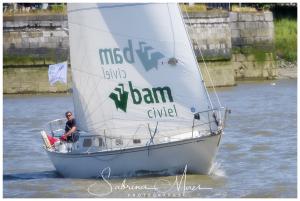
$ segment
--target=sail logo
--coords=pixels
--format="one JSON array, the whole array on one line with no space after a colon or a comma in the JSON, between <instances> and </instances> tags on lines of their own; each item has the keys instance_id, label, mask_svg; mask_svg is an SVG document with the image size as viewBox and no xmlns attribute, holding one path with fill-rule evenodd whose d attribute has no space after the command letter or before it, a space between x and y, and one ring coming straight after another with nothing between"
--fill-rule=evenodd
<instances>
[{"instance_id":1,"label":"sail logo","mask_svg":"<svg viewBox=\"0 0 300 201\"><path fill-rule=\"evenodd\" d=\"M136 52L144 67L147 72L153 68L158 68L158 60L164 58L164 55L161 53L157 51L151 52L155 48L153 48L150 46L146 45L146 43L144 42L139 42L139 48Z\"/></svg>"},{"instance_id":2,"label":"sail logo","mask_svg":"<svg viewBox=\"0 0 300 201\"><path fill-rule=\"evenodd\" d=\"M114 89L114 93L113 91L109 96L115 103L115 105L117 109L121 109L122 111L126 112L127 106L128 96L128 92L124 90L124 84L120 84Z\"/></svg>"},{"instance_id":3,"label":"sail logo","mask_svg":"<svg viewBox=\"0 0 300 201\"><path fill-rule=\"evenodd\" d=\"M135 62L133 45L132 40L128 40L128 46L122 49L118 48L107 48L99 49L99 53L101 65L118 64L128 63L131 64ZM139 41L139 48L135 50L136 54L141 62L145 70L148 71L154 68L158 69L158 61L166 56L163 55L163 54L158 51L156 51L153 47L149 45L148 46L146 42L141 41L140 43Z\"/></svg>"},{"instance_id":4,"label":"sail logo","mask_svg":"<svg viewBox=\"0 0 300 201\"><path fill-rule=\"evenodd\" d=\"M172 94L170 87L166 86L162 87L147 88L139 89L134 87L131 81L128 81L128 90L127 92L124 88L124 84L119 84L109 96L114 102L117 109L119 109L125 112L127 111L127 107L128 97L130 93L131 99L133 104L138 105L143 104L141 103L149 104L153 104L170 102L174 102Z\"/></svg>"}]
</instances>

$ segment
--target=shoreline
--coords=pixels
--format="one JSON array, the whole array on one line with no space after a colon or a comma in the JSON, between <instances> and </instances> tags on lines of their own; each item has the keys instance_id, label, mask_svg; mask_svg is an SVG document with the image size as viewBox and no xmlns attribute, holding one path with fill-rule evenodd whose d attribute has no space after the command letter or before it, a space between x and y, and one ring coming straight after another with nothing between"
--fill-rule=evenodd
<instances>
[{"instance_id":1,"label":"shoreline","mask_svg":"<svg viewBox=\"0 0 300 201\"><path fill-rule=\"evenodd\" d=\"M294 67L280 68L277 69L278 73L278 75L276 79L280 80L285 79L297 79L297 66Z\"/></svg>"},{"instance_id":2,"label":"shoreline","mask_svg":"<svg viewBox=\"0 0 300 201\"><path fill-rule=\"evenodd\" d=\"M297 79L297 67L290 67L288 68L279 68L277 69L278 75L274 81L277 80L282 80ZM72 91L71 93L69 90L65 92L49 92L41 93L43 92L33 93L35 92L29 93L25 93L27 92L21 93L3 93L3 96L8 96L6 97L13 96L29 96L33 95L42 96L50 96L48 95L55 96L65 95L67 96L72 95ZM245 80L238 80L239 83L244 82L253 81L257 81L257 82L269 80L271 79L247 79ZM236 85L232 86L219 86L215 87L215 88L234 87L238 85L237 83Z\"/></svg>"},{"instance_id":3,"label":"shoreline","mask_svg":"<svg viewBox=\"0 0 300 201\"><path fill-rule=\"evenodd\" d=\"M283 59L277 56L277 69L276 69L278 74L277 79L297 79L297 63L295 62L290 62Z\"/></svg>"}]
</instances>

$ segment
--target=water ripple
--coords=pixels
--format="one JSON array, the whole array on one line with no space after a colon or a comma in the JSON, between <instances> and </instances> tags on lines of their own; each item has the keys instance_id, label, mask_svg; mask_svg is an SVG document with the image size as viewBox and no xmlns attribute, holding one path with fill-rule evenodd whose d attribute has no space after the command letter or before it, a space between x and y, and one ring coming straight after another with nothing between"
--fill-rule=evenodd
<instances>
[{"instance_id":1,"label":"water ripple","mask_svg":"<svg viewBox=\"0 0 300 201\"><path fill-rule=\"evenodd\" d=\"M4 181L21 180L32 180L36 179L53 178L60 178L59 174L55 171L43 171L41 172L35 172L23 173L9 174L5 174L3 175L3 179Z\"/></svg>"}]
</instances>

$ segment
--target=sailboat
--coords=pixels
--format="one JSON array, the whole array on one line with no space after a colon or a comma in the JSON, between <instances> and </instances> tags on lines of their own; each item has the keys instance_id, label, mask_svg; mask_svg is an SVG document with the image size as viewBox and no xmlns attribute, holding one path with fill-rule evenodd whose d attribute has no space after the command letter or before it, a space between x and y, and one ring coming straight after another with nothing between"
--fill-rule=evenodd
<instances>
[{"instance_id":1,"label":"sailboat","mask_svg":"<svg viewBox=\"0 0 300 201\"><path fill-rule=\"evenodd\" d=\"M71 66L72 70L74 111L80 136L78 141L71 143L58 142L53 145L44 147L56 169L62 176L76 178L95 178L100 176L102 171L109 168L111 176L130 176L148 174L158 174L162 173L173 174L179 173L187 168L187 173L208 174L215 158L220 142L224 127L225 108L213 106L201 74L183 19L179 6L175 4L136 3L124 4L107 4L68 4L68 17ZM42 132L58 136L62 135L65 121L60 119L49 122L48 126Z\"/></svg>"}]
</instances>

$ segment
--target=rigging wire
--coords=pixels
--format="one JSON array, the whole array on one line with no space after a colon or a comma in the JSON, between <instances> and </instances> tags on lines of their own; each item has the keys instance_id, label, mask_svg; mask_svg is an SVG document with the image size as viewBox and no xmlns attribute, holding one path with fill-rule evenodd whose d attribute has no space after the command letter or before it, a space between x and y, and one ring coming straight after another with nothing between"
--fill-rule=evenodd
<instances>
[{"instance_id":1,"label":"rigging wire","mask_svg":"<svg viewBox=\"0 0 300 201\"><path fill-rule=\"evenodd\" d=\"M219 107L221 107L221 104L215 88L214 85L213 81L208 70L207 66L202 53L198 40L195 40L196 42L197 47L200 53L202 61L203 61L205 68L205 69L207 73L212 86L213 90L218 102ZM194 32L194 29L192 27L191 21L186 8L186 5L184 5L184 7L185 13L188 18L188 21L191 28L192 32Z\"/></svg>"},{"instance_id":2,"label":"rigging wire","mask_svg":"<svg viewBox=\"0 0 300 201\"><path fill-rule=\"evenodd\" d=\"M195 54L194 52L192 53L193 55L195 64L196 64L199 75L202 83L202 87L205 92L206 96L207 99L209 103L208 108L213 108L213 106L209 95L203 78L199 65L197 61L197 59ZM190 47L192 50L193 52L193 49L192 43L188 33L186 25L184 21L184 19L182 15L181 9L180 9L178 4L177 3L178 11L180 14L182 21L182 23L184 27L189 43Z\"/></svg>"},{"instance_id":3,"label":"rigging wire","mask_svg":"<svg viewBox=\"0 0 300 201\"><path fill-rule=\"evenodd\" d=\"M170 22L171 26L172 35L173 43L173 58L175 58L175 47L176 43L175 43L174 28L172 18L170 12L169 4L167 2L166 6L167 5L169 17Z\"/></svg>"}]
</instances>

